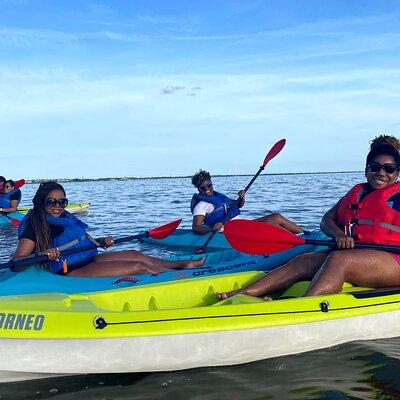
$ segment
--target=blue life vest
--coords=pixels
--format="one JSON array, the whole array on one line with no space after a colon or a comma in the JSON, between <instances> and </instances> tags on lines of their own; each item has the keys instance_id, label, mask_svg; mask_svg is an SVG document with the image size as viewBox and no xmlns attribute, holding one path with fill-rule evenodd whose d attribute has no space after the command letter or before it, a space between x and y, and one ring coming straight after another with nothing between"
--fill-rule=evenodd
<instances>
[{"instance_id":1,"label":"blue life vest","mask_svg":"<svg viewBox=\"0 0 400 400\"><path fill-rule=\"evenodd\" d=\"M10 208L12 205L10 200L10 196L20 190L18 189L14 189L9 192L0 194L0 207L3 208Z\"/></svg>"},{"instance_id":2,"label":"blue life vest","mask_svg":"<svg viewBox=\"0 0 400 400\"><path fill-rule=\"evenodd\" d=\"M201 201L205 202L210 203L214 206L214 210L210 214L206 214L204 221L205 224L212 227L218 222L222 222L228 213L229 211L229 217L226 221L231 219L240 214L240 209L236 206L230 211L230 210L235 202L235 200L230 199L225 195L215 191L212 196L199 193L194 194L191 201L191 212L193 213L195 206Z\"/></svg>"},{"instance_id":3,"label":"blue life vest","mask_svg":"<svg viewBox=\"0 0 400 400\"><path fill-rule=\"evenodd\" d=\"M64 211L61 217L54 217L47 214L46 217L49 224L60 226L64 228L63 233L60 235L52 239L52 245L54 248L58 247L61 251L63 250L82 247L94 243L93 238L91 241L86 232L88 226L71 213ZM63 271L63 261L65 260L68 266L89 260L98 254L97 248L80 252L60 257L59 261L54 260L50 262L50 272L57 274ZM18 231L18 235L21 235L25 228L32 211L30 210L26 216L21 221Z\"/></svg>"}]
</instances>

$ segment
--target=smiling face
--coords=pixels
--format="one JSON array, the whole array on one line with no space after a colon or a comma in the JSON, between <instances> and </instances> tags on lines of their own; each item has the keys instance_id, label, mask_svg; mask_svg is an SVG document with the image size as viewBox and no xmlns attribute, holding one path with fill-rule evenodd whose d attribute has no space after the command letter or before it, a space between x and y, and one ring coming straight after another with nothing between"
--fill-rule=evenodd
<instances>
[{"instance_id":1,"label":"smiling face","mask_svg":"<svg viewBox=\"0 0 400 400\"><path fill-rule=\"evenodd\" d=\"M367 166L366 171L366 176L368 184L370 185L372 189L379 189L387 186L394 183L398 180L399 172L397 169L396 162L393 156L387 155L382 154L374 157L372 162ZM392 172L391 166L395 166L395 170Z\"/></svg>"},{"instance_id":2,"label":"smiling face","mask_svg":"<svg viewBox=\"0 0 400 400\"><path fill-rule=\"evenodd\" d=\"M198 187L199 192L205 195L210 196L214 194L213 185L211 180L206 180L208 181L203 181Z\"/></svg>"},{"instance_id":3,"label":"smiling face","mask_svg":"<svg viewBox=\"0 0 400 400\"><path fill-rule=\"evenodd\" d=\"M66 195L65 194L62 190L57 189L49 192L45 200L45 212L54 217L60 217L62 213L63 213L65 208L60 206L61 205L57 202L62 199L66 199ZM49 199L53 199L57 200L56 204L53 200L47 200ZM48 203L50 202L51 204Z\"/></svg>"},{"instance_id":4,"label":"smiling face","mask_svg":"<svg viewBox=\"0 0 400 400\"><path fill-rule=\"evenodd\" d=\"M4 193L8 193L12 191L14 188L10 183L6 183L4 186Z\"/></svg>"}]
</instances>

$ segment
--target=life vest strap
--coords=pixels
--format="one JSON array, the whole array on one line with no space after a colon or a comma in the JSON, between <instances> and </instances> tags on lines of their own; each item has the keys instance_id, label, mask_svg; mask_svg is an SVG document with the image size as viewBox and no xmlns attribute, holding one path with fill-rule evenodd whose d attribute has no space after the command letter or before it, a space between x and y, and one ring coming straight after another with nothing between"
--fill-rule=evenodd
<instances>
[{"instance_id":1,"label":"life vest strap","mask_svg":"<svg viewBox=\"0 0 400 400\"><path fill-rule=\"evenodd\" d=\"M400 232L400 226L389 224L390 223L381 222L380 225L381 227L398 232Z\"/></svg>"},{"instance_id":2,"label":"life vest strap","mask_svg":"<svg viewBox=\"0 0 400 400\"><path fill-rule=\"evenodd\" d=\"M86 235L84 235L77 239L75 239L61 246L58 246L58 249L61 251L65 250L71 247L72 247L77 244L81 241L83 241L86 237Z\"/></svg>"}]
</instances>

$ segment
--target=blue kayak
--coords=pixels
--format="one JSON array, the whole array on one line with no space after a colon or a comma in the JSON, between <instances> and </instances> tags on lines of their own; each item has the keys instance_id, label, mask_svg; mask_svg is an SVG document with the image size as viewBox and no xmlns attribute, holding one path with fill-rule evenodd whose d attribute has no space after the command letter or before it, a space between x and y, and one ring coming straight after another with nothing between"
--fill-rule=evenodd
<instances>
[{"instance_id":1,"label":"blue kayak","mask_svg":"<svg viewBox=\"0 0 400 400\"><path fill-rule=\"evenodd\" d=\"M253 270L268 271L288 261L301 253L321 251L327 247L307 245L302 245L272 255L260 256L245 255L234 250L226 250L205 254L206 261L203 267L183 270L176 270L155 275L135 275L120 277L82 278L55 275L37 266L33 266L21 272L12 272L8 269L0 270L0 296L24 294L57 292L66 293L77 293L109 290L130 287L135 287L144 285L159 284L171 281L202 277L207 277L229 273L241 272ZM304 235L308 239L323 239L327 237L319 231ZM173 257L173 259L188 259L188 256ZM191 259L197 259L203 256L193 255Z\"/></svg>"},{"instance_id":2,"label":"blue kayak","mask_svg":"<svg viewBox=\"0 0 400 400\"><path fill-rule=\"evenodd\" d=\"M24 214L18 211L14 211L16 212L6 213L1 213L0 216L0 227L8 227L12 225L11 222L10 218L17 219L15 220L21 221L24 216Z\"/></svg>"},{"instance_id":3,"label":"blue kayak","mask_svg":"<svg viewBox=\"0 0 400 400\"><path fill-rule=\"evenodd\" d=\"M195 249L201 247L207 239L209 235L201 235L194 233L192 229L177 229L167 237L163 239L154 239L150 237L139 239L144 242L152 245L156 245L168 247ZM207 247L208 251L224 250L229 249L233 249L227 241L223 233L217 233L211 241Z\"/></svg>"}]
</instances>

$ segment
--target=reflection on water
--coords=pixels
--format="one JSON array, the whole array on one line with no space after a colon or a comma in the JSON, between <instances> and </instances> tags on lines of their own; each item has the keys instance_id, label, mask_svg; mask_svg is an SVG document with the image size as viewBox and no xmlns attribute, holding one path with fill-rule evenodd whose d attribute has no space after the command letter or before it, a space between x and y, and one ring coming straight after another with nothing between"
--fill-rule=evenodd
<instances>
[{"instance_id":1,"label":"reflection on water","mask_svg":"<svg viewBox=\"0 0 400 400\"><path fill-rule=\"evenodd\" d=\"M400 399L400 339L386 339L377 341L352 343L323 350L266 360L249 364L220 368L209 368L165 373L125 374L77 376L14 383L0 384L0 399L97 399L260 399ZM189 178L67 183L65 187L70 202L91 201L90 211L81 218L89 224L93 237L111 234L117 237L136 233L178 218L185 218L181 227L189 227L191 223L189 205L193 191ZM257 217L270 212L280 212L308 229L316 228L323 213L329 208L356 182L364 180L361 172L344 174L320 174L260 176L248 192L244 215L248 217ZM246 186L251 177L218 177L214 179L215 188L234 197L238 190ZM0 257L3 262L11 254L17 242L14 228L0 231ZM118 248L135 248L157 256L168 256L170 251L133 242L123 244ZM37 185L24 185L24 204L28 203L37 189Z\"/></svg>"}]
</instances>

